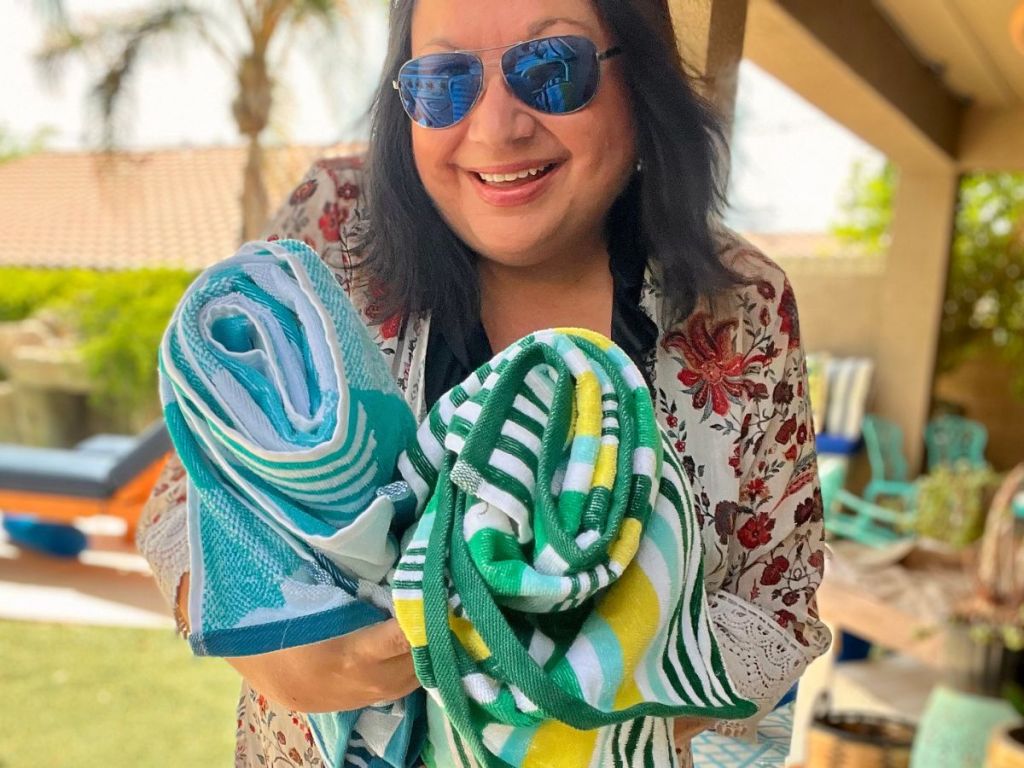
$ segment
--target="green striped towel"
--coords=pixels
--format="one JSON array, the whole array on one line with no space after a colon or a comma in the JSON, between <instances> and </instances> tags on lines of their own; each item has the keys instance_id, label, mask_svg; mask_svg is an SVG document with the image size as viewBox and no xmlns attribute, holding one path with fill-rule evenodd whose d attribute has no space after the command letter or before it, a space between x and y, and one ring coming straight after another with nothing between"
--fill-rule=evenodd
<instances>
[{"instance_id":1,"label":"green striped towel","mask_svg":"<svg viewBox=\"0 0 1024 768\"><path fill-rule=\"evenodd\" d=\"M671 717L743 718L755 713L755 706L738 695L726 673L709 622L703 582L701 542L691 492L672 450L664 447L649 392L639 371L621 350L599 334L575 329L538 332L516 343L440 399L420 427L417 442L399 458L399 470L416 494L422 514L392 579L395 613L411 644L417 674L432 699L428 761L439 766L673 766Z\"/></svg>"}]
</instances>

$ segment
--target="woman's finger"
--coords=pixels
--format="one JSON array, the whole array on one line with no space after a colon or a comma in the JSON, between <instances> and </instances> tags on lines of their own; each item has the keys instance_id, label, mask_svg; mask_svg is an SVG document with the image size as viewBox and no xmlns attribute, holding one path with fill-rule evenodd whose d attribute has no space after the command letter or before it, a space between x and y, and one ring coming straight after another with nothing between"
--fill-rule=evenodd
<instances>
[{"instance_id":1,"label":"woman's finger","mask_svg":"<svg viewBox=\"0 0 1024 768\"><path fill-rule=\"evenodd\" d=\"M411 648L397 621L390 619L358 630L349 635L353 648L360 657L369 660L387 659L410 654Z\"/></svg>"}]
</instances>

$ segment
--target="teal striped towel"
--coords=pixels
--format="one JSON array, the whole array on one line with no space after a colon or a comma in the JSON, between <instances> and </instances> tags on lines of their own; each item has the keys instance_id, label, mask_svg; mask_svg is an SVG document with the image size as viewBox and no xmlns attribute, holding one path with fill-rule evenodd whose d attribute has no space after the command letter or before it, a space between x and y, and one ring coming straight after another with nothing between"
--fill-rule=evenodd
<instances>
[{"instance_id":1,"label":"teal striped towel","mask_svg":"<svg viewBox=\"0 0 1024 768\"><path fill-rule=\"evenodd\" d=\"M532 768L675 765L670 717L743 718L757 709L737 694L725 671L710 625L703 583L702 546L691 491L672 450L665 448L646 383L629 358L606 338L585 330L541 331L518 342L441 398L420 428L417 441L398 463L424 510L392 582L396 615L412 646L417 674L430 696L428 765Z\"/></svg>"},{"instance_id":2,"label":"teal striped towel","mask_svg":"<svg viewBox=\"0 0 1024 768\"><path fill-rule=\"evenodd\" d=\"M164 337L159 356L162 401L169 433L189 476L188 516L191 569L189 604L192 649L199 655L242 656L302 645L336 637L390 617L390 595L381 582L399 555L396 536L410 521L415 506L405 484L392 485L398 455L415 435L415 419L396 388L384 359L333 276L314 251L297 241L247 243L235 256L205 271L184 295ZM391 708L313 717L314 730L329 765L405 766L415 756L417 700L414 696Z\"/></svg>"}]
</instances>

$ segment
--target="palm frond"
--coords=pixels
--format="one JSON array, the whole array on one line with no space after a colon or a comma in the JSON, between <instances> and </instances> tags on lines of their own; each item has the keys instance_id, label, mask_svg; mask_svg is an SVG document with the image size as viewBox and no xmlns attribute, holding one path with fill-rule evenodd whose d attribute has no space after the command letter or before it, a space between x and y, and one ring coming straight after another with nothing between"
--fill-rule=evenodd
<instances>
[{"instance_id":1,"label":"palm frond","mask_svg":"<svg viewBox=\"0 0 1024 768\"><path fill-rule=\"evenodd\" d=\"M33 5L40 17L44 20L48 27L54 28L67 26L68 22L67 10L63 0L33 0Z\"/></svg>"},{"instance_id":2,"label":"palm frond","mask_svg":"<svg viewBox=\"0 0 1024 768\"><path fill-rule=\"evenodd\" d=\"M342 21L351 21L353 9L351 0L299 0L291 3L291 13L293 21L299 23L311 20L332 25Z\"/></svg>"},{"instance_id":3,"label":"palm frond","mask_svg":"<svg viewBox=\"0 0 1024 768\"><path fill-rule=\"evenodd\" d=\"M115 138L115 115L129 83L143 57L161 40L197 30L207 18L205 12L187 4L172 4L157 10L98 18L83 29L75 29L69 26L52 28L36 57L41 66L52 74L64 63L75 56L99 60L103 73L90 89L102 120L103 142L107 148L113 146Z\"/></svg>"}]
</instances>

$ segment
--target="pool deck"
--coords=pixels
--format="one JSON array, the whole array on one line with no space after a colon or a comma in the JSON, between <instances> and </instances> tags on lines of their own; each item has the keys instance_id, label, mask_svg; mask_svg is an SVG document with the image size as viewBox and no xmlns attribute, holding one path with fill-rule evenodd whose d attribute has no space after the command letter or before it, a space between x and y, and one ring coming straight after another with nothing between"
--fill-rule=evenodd
<instances>
[{"instance_id":1,"label":"pool deck","mask_svg":"<svg viewBox=\"0 0 1024 768\"><path fill-rule=\"evenodd\" d=\"M87 520L82 526L90 538L90 547L76 559L63 559L35 553L11 545L0 529L0 620L18 620L154 628L173 628L173 622L145 561L124 538L122 521L96 518Z\"/></svg>"}]
</instances>

